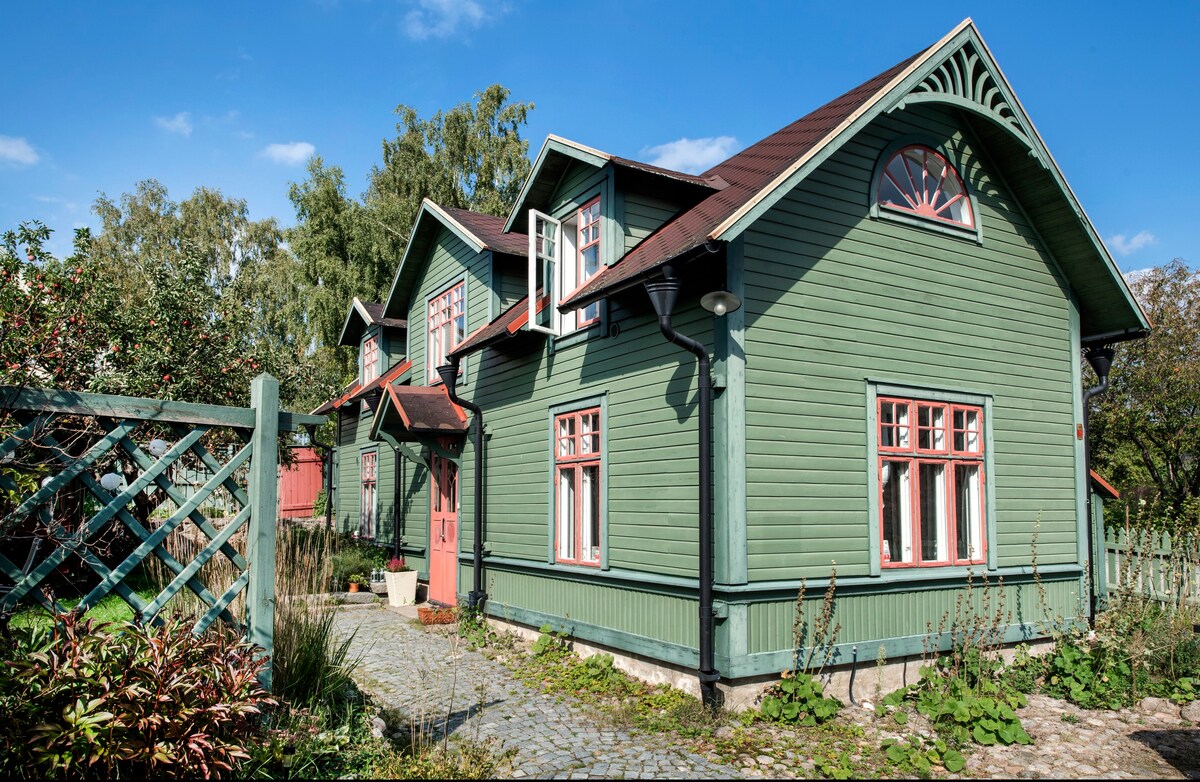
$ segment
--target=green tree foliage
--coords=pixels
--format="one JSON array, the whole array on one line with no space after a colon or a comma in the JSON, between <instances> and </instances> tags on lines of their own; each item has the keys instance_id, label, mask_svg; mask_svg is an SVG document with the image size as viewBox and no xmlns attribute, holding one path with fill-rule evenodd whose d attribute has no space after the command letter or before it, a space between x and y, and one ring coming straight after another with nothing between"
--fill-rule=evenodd
<instances>
[{"instance_id":1,"label":"green tree foliage","mask_svg":"<svg viewBox=\"0 0 1200 782\"><path fill-rule=\"evenodd\" d=\"M164 186L150 179L116 201L101 195L94 207L102 222L98 235L78 231L73 255L60 261L42 249L50 230L34 222L5 235L0 257L0 384L50 386L87 391L221 404L248 404L250 379L266 370L279 377L285 405L306 408L328 397L337 382L325 383L311 355L312 337L304 317L305 290L297 259L282 246L282 233L273 220L250 221L245 202L202 187L181 204L171 201Z\"/></svg>"},{"instance_id":2,"label":"green tree foliage","mask_svg":"<svg viewBox=\"0 0 1200 782\"><path fill-rule=\"evenodd\" d=\"M1200 531L1200 274L1192 271L1180 258L1137 277L1130 285L1154 326L1149 338L1118 344L1111 372L1111 390L1100 398L1090 422L1096 468L1112 478L1130 502L1146 501L1153 512L1142 514L1146 520L1169 531Z\"/></svg>"},{"instance_id":3,"label":"green tree foliage","mask_svg":"<svg viewBox=\"0 0 1200 782\"><path fill-rule=\"evenodd\" d=\"M507 214L530 170L528 143L520 134L533 103L509 103L510 91L497 84L475 94L474 100L423 120L412 106L397 106L396 138L383 141L383 160L371 171L369 187L361 203L347 196L343 171L317 158L310 161L307 180L292 186L289 195L297 211L298 225L287 233L287 242L299 259L308 291L306 315L320 346L335 357L328 361L340 368L344 380L353 374L355 363L353 351L335 348L351 297L380 302L386 295L424 197L445 206L463 208L496 215Z\"/></svg>"}]
</instances>

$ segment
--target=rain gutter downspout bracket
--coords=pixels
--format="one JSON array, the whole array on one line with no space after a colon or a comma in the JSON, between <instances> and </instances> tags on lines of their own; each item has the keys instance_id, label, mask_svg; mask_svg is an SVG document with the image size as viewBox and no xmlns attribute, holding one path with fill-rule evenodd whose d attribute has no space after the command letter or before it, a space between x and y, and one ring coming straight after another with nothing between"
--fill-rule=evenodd
<instances>
[{"instance_id":1,"label":"rain gutter downspout bracket","mask_svg":"<svg viewBox=\"0 0 1200 782\"><path fill-rule=\"evenodd\" d=\"M482 528L484 511L483 478L483 412L479 406L459 397L456 390L459 371L459 358L453 357L448 359L448 364L436 368L445 387L450 401L472 412L474 416L473 427L474 473L473 563L473 589L468 595L468 607L473 610L479 609L487 598L482 586L483 532Z\"/></svg>"}]
</instances>

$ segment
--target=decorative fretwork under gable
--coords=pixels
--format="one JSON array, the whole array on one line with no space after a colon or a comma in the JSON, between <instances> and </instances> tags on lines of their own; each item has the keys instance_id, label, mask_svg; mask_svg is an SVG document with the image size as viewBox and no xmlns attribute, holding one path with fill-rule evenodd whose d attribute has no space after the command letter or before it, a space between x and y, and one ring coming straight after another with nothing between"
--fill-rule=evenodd
<instances>
[{"instance_id":1,"label":"decorative fretwork under gable","mask_svg":"<svg viewBox=\"0 0 1200 782\"><path fill-rule=\"evenodd\" d=\"M895 104L890 111L902 110L909 105L930 102L949 104L985 117L1004 128L1036 158L1040 161L1041 157L1036 151L1035 136L1025 120L1022 112L989 58L970 38L953 50L908 93Z\"/></svg>"}]
</instances>

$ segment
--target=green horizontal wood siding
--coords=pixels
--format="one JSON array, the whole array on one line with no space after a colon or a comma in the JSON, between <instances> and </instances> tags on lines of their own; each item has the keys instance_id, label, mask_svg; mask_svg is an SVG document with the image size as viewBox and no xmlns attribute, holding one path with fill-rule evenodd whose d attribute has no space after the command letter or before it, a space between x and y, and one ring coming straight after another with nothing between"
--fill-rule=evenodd
<instances>
[{"instance_id":1,"label":"green horizontal wood siding","mask_svg":"<svg viewBox=\"0 0 1200 782\"><path fill-rule=\"evenodd\" d=\"M545 562L549 543L548 519L551 503L546 477L550 470L549 413L550 407L604 394L607 407L607 536L608 566L665 574L694 576L697 551L696 516L697 469L696 374L695 358L664 341L646 301L610 302L612 317L620 326L619 337L601 337L550 352L545 337L525 335L513 343L483 350L471 372L476 393L470 398L483 407L490 435L486 443L487 501L486 541L496 556ZM680 307L676 323L679 330L712 345L711 317L694 304ZM469 441L462 458L463 486L472 486L473 456ZM471 492L463 491L462 518L470 519ZM470 549L472 530L464 523L461 538L464 551Z\"/></svg>"},{"instance_id":2,"label":"green horizontal wood siding","mask_svg":"<svg viewBox=\"0 0 1200 782\"><path fill-rule=\"evenodd\" d=\"M1009 193L988 171L988 162L954 113L925 106L883 117L871 125L752 226L744 236L746 335L748 569L752 581L825 575L834 560L841 575L867 575L869 524L867 486L866 377L901 385L970 389L994 397L994 472L998 566L1028 563L1034 522L1040 522L1039 557L1043 563L1074 562L1077 557L1074 420L1069 295L1064 281ZM983 243L869 216L870 178L878 157L894 138L920 134L948 149L977 200Z\"/></svg>"},{"instance_id":3,"label":"green horizontal wood siding","mask_svg":"<svg viewBox=\"0 0 1200 782\"><path fill-rule=\"evenodd\" d=\"M624 227L625 244L624 251L628 252L678 212L678 206L648 194L625 192L623 196L624 200Z\"/></svg>"}]
</instances>

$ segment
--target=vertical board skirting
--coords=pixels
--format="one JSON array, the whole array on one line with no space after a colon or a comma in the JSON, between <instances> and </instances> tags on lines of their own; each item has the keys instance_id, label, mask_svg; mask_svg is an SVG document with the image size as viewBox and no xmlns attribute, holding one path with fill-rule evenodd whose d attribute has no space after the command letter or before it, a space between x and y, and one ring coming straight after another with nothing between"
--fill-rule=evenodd
<instances>
[{"instance_id":1,"label":"vertical board skirting","mask_svg":"<svg viewBox=\"0 0 1200 782\"><path fill-rule=\"evenodd\" d=\"M253 453L249 477L249 496L251 503L251 516L247 539L248 583L246 604L248 616L248 641L269 652L273 647L277 480L278 463L277 446L279 426L279 385L276 379L264 372L253 380L251 390L251 406L254 410L256 422L252 438ZM272 669L269 659L260 676L263 686L270 690L272 680Z\"/></svg>"},{"instance_id":2,"label":"vertical board skirting","mask_svg":"<svg viewBox=\"0 0 1200 782\"><path fill-rule=\"evenodd\" d=\"M743 307L714 320L714 373L723 379L724 387L716 396L714 421L715 545L714 579L719 584L743 584L747 582L746 454L745 314ZM744 298L743 238L739 236L727 246L727 289L740 299Z\"/></svg>"}]
</instances>

